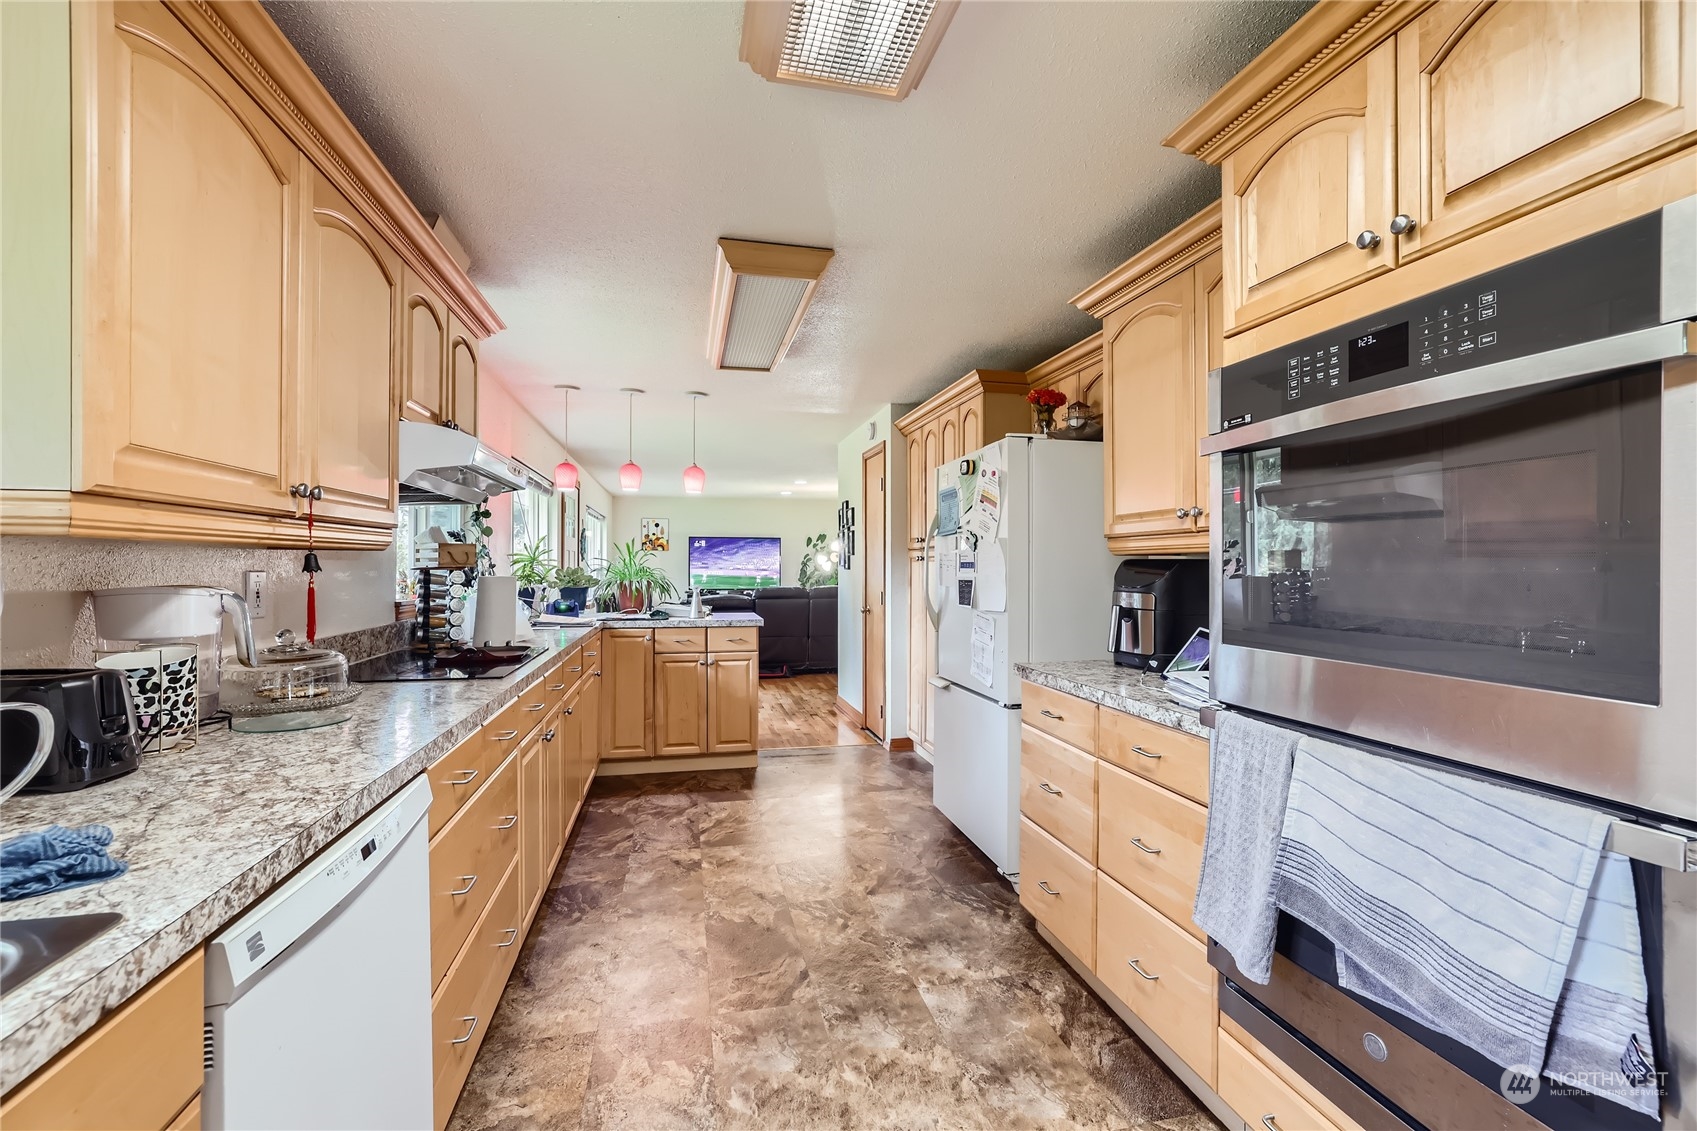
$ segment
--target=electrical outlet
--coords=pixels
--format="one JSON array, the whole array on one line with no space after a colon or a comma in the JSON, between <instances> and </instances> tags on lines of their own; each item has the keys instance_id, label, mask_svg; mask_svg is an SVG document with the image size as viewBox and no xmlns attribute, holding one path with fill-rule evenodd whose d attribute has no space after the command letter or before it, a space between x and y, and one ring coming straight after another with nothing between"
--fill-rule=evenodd
<instances>
[{"instance_id":1,"label":"electrical outlet","mask_svg":"<svg viewBox=\"0 0 1697 1131\"><path fill-rule=\"evenodd\" d=\"M267 571L245 571L244 576L244 598L248 606L250 620L259 620L268 617L269 596L268 575Z\"/></svg>"}]
</instances>

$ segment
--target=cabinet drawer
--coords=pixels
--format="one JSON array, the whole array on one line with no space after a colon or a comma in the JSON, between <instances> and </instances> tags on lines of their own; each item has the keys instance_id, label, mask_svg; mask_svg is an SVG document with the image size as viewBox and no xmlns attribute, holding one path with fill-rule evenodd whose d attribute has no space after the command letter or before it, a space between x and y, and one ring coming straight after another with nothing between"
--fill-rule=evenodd
<instances>
[{"instance_id":1,"label":"cabinet drawer","mask_svg":"<svg viewBox=\"0 0 1697 1131\"><path fill-rule=\"evenodd\" d=\"M658 625L654 632L654 651L658 653L704 653L707 649L707 628L687 629L668 629Z\"/></svg>"},{"instance_id":2,"label":"cabinet drawer","mask_svg":"<svg viewBox=\"0 0 1697 1131\"><path fill-rule=\"evenodd\" d=\"M1098 755L1108 761L1205 805L1208 800L1209 751L1207 740L1118 711L1104 708L1100 713Z\"/></svg>"},{"instance_id":3,"label":"cabinet drawer","mask_svg":"<svg viewBox=\"0 0 1697 1131\"><path fill-rule=\"evenodd\" d=\"M1199 940L1206 940L1205 934L1192 919L1208 811L1194 802L1110 765L1101 765L1098 780L1099 820L1098 867Z\"/></svg>"},{"instance_id":4,"label":"cabinet drawer","mask_svg":"<svg viewBox=\"0 0 1697 1131\"><path fill-rule=\"evenodd\" d=\"M720 652L726 651L737 652L758 651L759 641L759 629L752 627L711 627L706 629L709 651Z\"/></svg>"},{"instance_id":5,"label":"cabinet drawer","mask_svg":"<svg viewBox=\"0 0 1697 1131\"><path fill-rule=\"evenodd\" d=\"M581 648L576 648L567 653L564 659L543 676L542 684L546 709L542 714L546 715L559 706L582 673Z\"/></svg>"},{"instance_id":6,"label":"cabinet drawer","mask_svg":"<svg viewBox=\"0 0 1697 1131\"><path fill-rule=\"evenodd\" d=\"M457 814L430 847L431 919L431 957L433 986L443 976L491 898L498 883L510 863L516 859L520 838L518 796L518 758L509 754L481 791Z\"/></svg>"},{"instance_id":7,"label":"cabinet drawer","mask_svg":"<svg viewBox=\"0 0 1697 1131\"><path fill-rule=\"evenodd\" d=\"M1094 965L1095 872L1092 866L1029 820L1022 818L1020 825L1020 900L1027 910L1087 966Z\"/></svg>"},{"instance_id":8,"label":"cabinet drawer","mask_svg":"<svg viewBox=\"0 0 1697 1131\"><path fill-rule=\"evenodd\" d=\"M1215 1033L1218 1025L1216 972L1208 963L1204 946L1102 872L1098 874L1097 962L1094 968L1101 981L1207 1082L1213 1084L1215 1068Z\"/></svg>"},{"instance_id":9,"label":"cabinet drawer","mask_svg":"<svg viewBox=\"0 0 1697 1131\"><path fill-rule=\"evenodd\" d=\"M203 1077L201 1029L204 1021L204 954L198 951L179 962L9 1094L0 1106L0 1123L9 1131L101 1131L108 1128L166 1128L200 1090Z\"/></svg>"},{"instance_id":10,"label":"cabinet drawer","mask_svg":"<svg viewBox=\"0 0 1697 1131\"><path fill-rule=\"evenodd\" d=\"M1020 813L1048 832L1089 863L1096 860L1097 760L1026 724L1021 730Z\"/></svg>"},{"instance_id":11,"label":"cabinet drawer","mask_svg":"<svg viewBox=\"0 0 1697 1131\"><path fill-rule=\"evenodd\" d=\"M1027 682L1022 682L1022 721L1087 753L1095 754L1097 742L1097 704Z\"/></svg>"},{"instance_id":12,"label":"cabinet drawer","mask_svg":"<svg viewBox=\"0 0 1697 1131\"><path fill-rule=\"evenodd\" d=\"M432 838L487 781L491 753L488 727L484 727L463 741L425 772L431 787L432 799L428 817L428 832Z\"/></svg>"},{"instance_id":13,"label":"cabinet drawer","mask_svg":"<svg viewBox=\"0 0 1697 1131\"><path fill-rule=\"evenodd\" d=\"M1281 1131L1336 1131L1336 1125L1326 1118L1230 1034L1222 1029L1218 1033L1218 1073L1217 1090L1220 1096L1244 1121L1248 1127L1276 1126Z\"/></svg>"},{"instance_id":14,"label":"cabinet drawer","mask_svg":"<svg viewBox=\"0 0 1697 1131\"><path fill-rule=\"evenodd\" d=\"M478 918L467 944L435 992L432 1005L432 1025L435 1123L438 1129L445 1126L478 1051L523 939L523 911L519 868L510 865L483 914Z\"/></svg>"}]
</instances>

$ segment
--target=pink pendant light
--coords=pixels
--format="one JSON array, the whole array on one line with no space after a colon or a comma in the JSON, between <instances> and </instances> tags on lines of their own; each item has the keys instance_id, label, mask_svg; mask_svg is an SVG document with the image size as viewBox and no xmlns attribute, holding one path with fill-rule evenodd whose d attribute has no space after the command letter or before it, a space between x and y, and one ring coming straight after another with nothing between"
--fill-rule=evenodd
<instances>
[{"instance_id":1,"label":"pink pendant light","mask_svg":"<svg viewBox=\"0 0 1697 1131\"><path fill-rule=\"evenodd\" d=\"M633 453L634 427L634 397L643 393L642 389L627 388L620 390L626 393L629 399L627 443L627 461L619 470L621 489L628 492L634 492L640 489L642 478L642 468L634 462Z\"/></svg>"},{"instance_id":2,"label":"pink pendant light","mask_svg":"<svg viewBox=\"0 0 1697 1131\"><path fill-rule=\"evenodd\" d=\"M566 457L554 468L553 484L556 489L567 490L578 487L579 473L577 466L571 461L569 453L569 393L580 388L575 385L560 385L556 388L564 390L566 403L564 416L563 443L568 449Z\"/></svg>"},{"instance_id":3,"label":"pink pendant light","mask_svg":"<svg viewBox=\"0 0 1697 1131\"><path fill-rule=\"evenodd\" d=\"M692 398L692 464L683 471L683 485L687 494L703 494L705 486L706 473L697 463L696 443L697 427L696 408L700 399L708 395L704 392L694 391L687 394Z\"/></svg>"}]
</instances>

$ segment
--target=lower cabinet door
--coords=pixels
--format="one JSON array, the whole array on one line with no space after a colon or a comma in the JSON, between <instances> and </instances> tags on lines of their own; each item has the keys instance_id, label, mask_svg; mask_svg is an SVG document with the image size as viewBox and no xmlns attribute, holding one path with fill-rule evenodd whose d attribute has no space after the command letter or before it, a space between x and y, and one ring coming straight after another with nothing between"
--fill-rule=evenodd
<instances>
[{"instance_id":1,"label":"lower cabinet door","mask_svg":"<svg viewBox=\"0 0 1697 1131\"><path fill-rule=\"evenodd\" d=\"M1103 873L1098 872L1096 974L1109 990L1145 1023L1211 1087L1215 1079L1215 1035L1218 1024L1216 973L1207 960L1205 946Z\"/></svg>"},{"instance_id":2,"label":"lower cabinet door","mask_svg":"<svg viewBox=\"0 0 1697 1131\"><path fill-rule=\"evenodd\" d=\"M432 1015L435 1126L439 1130L446 1126L488 1026L522 942L525 908L522 901L521 864L515 862L507 871L485 911L433 996Z\"/></svg>"},{"instance_id":3,"label":"lower cabinet door","mask_svg":"<svg viewBox=\"0 0 1697 1131\"><path fill-rule=\"evenodd\" d=\"M1022 817L1020 823L1020 903L1086 966L1094 966L1096 909L1095 904L1096 871L1092 866L1027 818Z\"/></svg>"},{"instance_id":4,"label":"lower cabinet door","mask_svg":"<svg viewBox=\"0 0 1697 1131\"><path fill-rule=\"evenodd\" d=\"M750 753L758 749L759 676L758 652L742 653L719 653L708 656L707 668L707 752L715 754Z\"/></svg>"},{"instance_id":5,"label":"lower cabinet door","mask_svg":"<svg viewBox=\"0 0 1697 1131\"><path fill-rule=\"evenodd\" d=\"M659 756L681 756L702 754L706 751L708 739L708 657L703 653L657 653L654 658L654 753Z\"/></svg>"},{"instance_id":6,"label":"lower cabinet door","mask_svg":"<svg viewBox=\"0 0 1697 1131\"><path fill-rule=\"evenodd\" d=\"M536 903L543 885L543 869L547 860L548 788L545 746L540 733L528 741L520 754L520 788L521 810L520 829L522 834L521 877L522 904L527 915Z\"/></svg>"}]
</instances>

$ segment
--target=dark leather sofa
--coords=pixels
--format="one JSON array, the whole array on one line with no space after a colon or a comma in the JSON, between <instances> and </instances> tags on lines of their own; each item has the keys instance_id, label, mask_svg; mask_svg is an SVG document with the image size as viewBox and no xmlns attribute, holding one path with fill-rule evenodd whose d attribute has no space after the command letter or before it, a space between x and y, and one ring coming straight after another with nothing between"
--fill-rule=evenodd
<instances>
[{"instance_id":1,"label":"dark leather sofa","mask_svg":"<svg viewBox=\"0 0 1697 1131\"><path fill-rule=\"evenodd\" d=\"M704 603L716 611L751 611L764 618L760 636L760 664L763 671L786 670L791 673L835 671L837 667L837 591L835 585L810 589L784 587L704 596Z\"/></svg>"}]
</instances>

